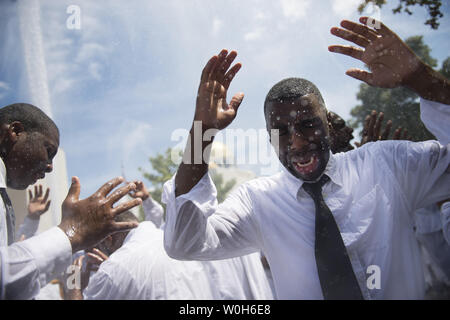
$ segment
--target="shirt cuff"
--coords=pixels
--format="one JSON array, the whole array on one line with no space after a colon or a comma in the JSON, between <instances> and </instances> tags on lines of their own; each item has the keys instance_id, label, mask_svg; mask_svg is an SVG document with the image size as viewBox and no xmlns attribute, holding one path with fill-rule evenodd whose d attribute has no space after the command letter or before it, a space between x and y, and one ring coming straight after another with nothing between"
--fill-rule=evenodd
<instances>
[{"instance_id":1,"label":"shirt cuff","mask_svg":"<svg viewBox=\"0 0 450 320\"><path fill-rule=\"evenodd\" d=\"M164 189L162 199L163 202L168 205L172 200L176 205L177 212L185 202L190 201L204 213L208 215L212 214L216 210L217 206L217 191L213 181L209 174L210 173L206 173L192 189L187 193L181 195L175 198L175 176L164 185Z\"/></svg>"},{"instance_id":2,"label":"shirt cuff","mask_svg":"<svg viewBox=\"0 0 450 320\"><path fill-rule=\"evenodd\" d=\"M176 230L176 226L180 224L179 217L183 210L180 210L186 202L191 201L199 210L195 212L186 213L187 215L192 217L196 214L200 214L206 217L214 213L217 207L216 190L214 183L207 172L188 193L175 197L175 181L176 175L172 177L172 179L166 182L163 187L162 202L166 204L166 220L164 228L164 243L166 251L173 258L181 252L175 249L177 241L180 236Z\"/></svg>"},{"instance_id":3,"label":"shirt cuff","mask_svg":"<svg viewBox=\"0 0 450 320\"><path fill-rule=\"evenodd\" d=\"M420 98L420 109L421 119L425 125L428 130L436 137L441 144L446 145L450 143L450 132L448 129L448 125L450 121L450 106L442 103L431 101L426 99Z\"/></svg>"},{"instance_id":4,"label":"shirt cuff","mask_svg":"<svg viewBox=\"0 0 450 320\"><path fill-rule=\"evenodd\" d=\"M67 236L60 228L55 226L44 232L30 239L22 241L21 245L27 249L35 259L36 266L39 271L39 277L42 282L47 283L59 274L64 272L71 263L72 255L72 249L71 244Z\"/></svg>"}]
</instances>

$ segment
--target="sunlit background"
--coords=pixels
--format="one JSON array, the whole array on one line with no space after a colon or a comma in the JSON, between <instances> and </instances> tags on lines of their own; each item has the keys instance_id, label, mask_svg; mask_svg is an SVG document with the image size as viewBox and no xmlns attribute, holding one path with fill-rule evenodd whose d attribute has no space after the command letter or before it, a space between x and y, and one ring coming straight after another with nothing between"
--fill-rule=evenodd
<instances>
[{"instance_id":1,"label":"sunlit background","mask_svg":"<svg viewBox=\"0 0 450 320\"><path fill-rule=\"evenodd\" d=\"M348 120L350 109L357 104L356 96L359 82L343 74L349 67L363 67L350 58L329 53L326 46L342 42L330 35L329 30L343 19L358 20L357 8L362 0L281 0L277 1L243 0L214 1L208 0L85 1L77 0L24 0L20 1L0 0L0 106L18 102L27 102L37 105L51 115L61 131L61 146L65 152L68 178L76 174L82 182L82 197L87 196L112 177L125 174L127 179L143 179L139 166L150 172L149 157L181 143L171 139L172 133L179 128L188 129L192 120L200 73L207 60L223 48L236 50L243 67L231 85L229 96L241 90L246 95L237 117L230 128L265 129L265 124L262 110L265 96L272 85L286 77L304 77L315 83L320 89L329 108ZM449 54L450 22L448 18L450 4L445 0L440 10L445 13L438 31L424 25L428 15L424 8L414 8L414 15L393 15L392 9L398 1L389 1L380 11L381 20L403 38L415 35L423 35L439 65ZM72 5L80 7L81 29L69 29L67 8ZM260 175L258 165L243 167Z\"/></svg>"}]
</instances>

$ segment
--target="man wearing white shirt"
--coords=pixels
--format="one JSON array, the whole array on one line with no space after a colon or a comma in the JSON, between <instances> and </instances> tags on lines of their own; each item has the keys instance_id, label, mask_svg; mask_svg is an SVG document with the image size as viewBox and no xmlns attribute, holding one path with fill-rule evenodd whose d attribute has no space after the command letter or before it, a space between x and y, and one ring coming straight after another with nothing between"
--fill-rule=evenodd
<instances>
[{"instance_id":1,"label":"man wearing white shirt","mask_svg":"<svg viewBox=\"0 0 450 320\"><path fill-rule=\"evenodd\" d=\"M91 261L100 266L97 272L89 277L87 288L83 291L73 289L69 294L69 299L93 299L97 300L118 299L134 300L155 299L173 299L268 300L273 299L273 295L260 260L258 253L236 258L216 261L179 261L168 257L164 250L163 243L163 231L160 227L163 220L163 207L151 197L144 184L140 181L135 181L136 190L129 195L142 198L144 213L147 221L141 223L137 229L130 232L110 236L97 246L103 252L95 251L88 253L88 264ZM131 221L136 219L132 213L123 213L118 218Z\"/></svg>"},{"instance_id":2,"label":"man wearing white shirt","mask_svg":"<svg viewBox=\"0 0 450 320\"><path fill-rule=\"evenodd\" d=\"M0 190L3 200L0 205L0 299L30 299L37 295L41 287L48 283L57 274L64 272L71 262L72 253L93 246L109 234L136 227L136 223L118 223L114 221L114 216L141 203L138 198L113 208L114 204L131 190L135 188L135 184L129 184L110 193L117 186L124 181L122 177L116 178L103 185L98 191L88 198L79 200L81 186L78 178L74 176L67 196L62 205L62 218L60 224L34 237L14 244L14 212L6 192L6 187L23 190L53 170L52 162L59 146L59 131L54 122L37 107L22 102L0 108Z\"/></svg>"},{"instance_id":3,"label":"man wearing white shirt","mask_svg":"<svg viewBox=\"0 0 450 320\"><path fill-rule=\"evenodd\" d=\"M267 95L265 106L267 130L278 129L279 139L271 141L284 168L283 172L270 177L259 178L243 185L218 206L214 184L208 174L208 156L202 157L210 141L192 141L207 131L209 138L232 123L243 97L243 93L235 94L230 104L226 104L226 94L231 81L242 65L237 64L228 70L237 53L224 51L210 59L202 73L194 121L201 121L202 133L195 132L198 124L194 123L183 160L175 177L164 185L163 201L167 204L165 235L165 248L170 256L180 259L222 259L262 250L271 266L277 297L282 299L418 299L424 296L424 281L419 249L413 230L412 212L416 209L448 198L450 179L448 168L450 157L449 147L434 141L418 143L391 141L372 143L348 152L332 155L329 146L329 118L319 91L311 82L301 79L286 79L275 85ZM360 60L370 67L371 73L356 69L348 70L347 74L374 86L385 87L407 86L421 96L421 110L428 109L427 119L440 118L439 124L425 120L430 132L440 131L443 141L448 141L450 133L437 125L450 122L450 108L441 104L450 104L449 82L418 59L398 36L377 20L378 29L366 27L368 17L363 17L360 24L344 20L341 24L342 28L332 28L332 34L361 45L364 49L345 46L329 46L330 51L345 54Z\"/></svg>"}]
</instances>

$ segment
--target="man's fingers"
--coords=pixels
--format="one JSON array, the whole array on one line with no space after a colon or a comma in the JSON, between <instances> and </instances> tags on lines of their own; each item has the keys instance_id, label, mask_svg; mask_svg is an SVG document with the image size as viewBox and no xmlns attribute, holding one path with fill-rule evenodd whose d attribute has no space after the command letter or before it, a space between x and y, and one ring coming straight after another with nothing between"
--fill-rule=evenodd
<instances>
[{"instance_id":1,"label":"man's fingers","mask_svg":"<svg viewBox=\"0 0 450 320\"><path fill-rule=\"evenodd\" d=\"M386 124L386 126L381 135L381 140L387 140L389 136L392 125L392 121L390 120L388 120Z\"/></svg>"},{"instance_id":2,"label":"man's fingers","mask_svg":"<svg viewBox=\"0 0 450 320\"><path fill-rule=\"evenodd\" d=\"M39 185L38 190L38 197L41 197L43 193L43 189L42 185Z\"/></svg>"},{"instance_id":3,"label":"man's fingers","mask_svg":"<svg viewBox=\"0 0 450 320\"><path fill-rule=\"evenodd\" d=\"M380 112L376 121L374 129L374 136L377 141L380 138L381 126L384 116L383 112Z\"/></svg>"},{"instance_id":4,"label":"man's fingers","mask_svg":"<svg viewBox=\"0 0 450 320\"><path fill-rule=\"evenodd\" d=\"M122 203L116 207L112 209L113 216L117 216L117 215L130 209L141 204L142 203L142 199L140 198L138 198Z\"/></svg>"},{"instance_id":5,"label":"man's fingers","mask_svg":"<svg viewBox=\"0 0 450 320\"><path fill-rule=\"evenodd\" d=\"M347 30L341 28L333 27L330 31L332 34L343 39L350 41L364 48L370 44L370 41L364 37L361 36L351 31Z\"/></svg>"},{"instance_id":6,"label":"man's fingers","mask_svg":"<svg viewBox=\"0 0 450 320\"><path fill-rule=\"evenodd\" d=\"M402 137L402 140L409 140L407 138L408 134L408 130L406 129L404 129Z\"/></svg>"},{"instance_id":7,"label":"man's fingers","mask_svg":"<svg viewBox=\"0 0 450 320\"><path fill-rule=\"evenodd\" d=\"M44 209L41 214L46 213L44 212L48 211L49 208L51 203L51 200L49 200L46 204Z\"/></svg>"},{"instance_id":8,"label":"man's fingers","mask_svg":"<svg viewBox=\"0 0 450 320\"><path fill-rule=\"evenodd\" d=\"M237 113L237 111L244 98L244 93L240 92L236 94L235 94L231 100L230 104L229 105L229 109L235 110L234 111L234 113Z\"/></svg>"},{"instance_id":9,"label":"man's fingers","mask_svg":"<svg viewBox=\"0 0 450 320\"><path fill-rule=\"evenodd\" d=\"M376 137L374 135L374 129L376 121L377 116L377 112L374 110L372 110L370 117L370 123L369 121L367 136L368 134L368 141L376 141Z\"/></svg>"},{"instance_id":10,"label":"man's fingers","mask_svg":"<svg viewBox=\"0 0 450 320\"><path fill-rule=\"evenodd\" d=\"M31 190L28 189L29 199L29 201L30 203L33 198L33 195Z\"/></svg>"},{"instance_id":11,"label":"man's fingers","mask_svg":"<svg viewBox=\"0 0 450 320\"><path fill-rule=\"evenodd\" d=\"M99 265L104 262L105 259L104 259L98 255L90 252L88 254L87 252L88 259L88 263L92 264Z\"/></svg>"},{"instance_id":12,"label":"man's fingers","mask_svg":"<svg viewBox=\"0 0 450 320\"><path fill-rule=\"evenodd\" d=\"M224 85L225 89L228 89L234 77L240 69L242 66L242 64L241 63L237 63L225 74L223 82L223 87Z\"/></svg>"},{"instance_id":13,"label":"man's fingers","mask_svg":"<svg viewBox=\"0 0 450 320\"><path fill-rule=\"evenodd\" d=\"M394 33L380 21L370 17L362 17L358 20L365 25L367 25L374 28L378 33L384 36L393 35Z\"/></svg>"},{"instance_id":14,"label":"man's fingers","mask_svg":"<svg viewBox=\"0 0 450 320\"><path fill-rule=\"evenodd\" d=\"M352 77L358 80L360 80L370 85L372 85L373 81L373 74L363 70L353 68L346 71L346 73L347 75Z\"/></svg>"},{"instance_id":15,"label":"man's fingers","mask_svg":"<svg viewBox=\"0 0 450 320\"><path fill-rule=\"evenodd\" d=\"M73 201L78 201L81 187L80 182L78 177L74 176L73 178L72 176L72 183L69 189L68 193L67 198L69 198Z\"/></svg>"},{"instance_id":16,"label":"man's fingers","mask_svg":"<svg viewBox=\"0 0 450 320\"><path fill-rule=\"evenodd\" d=\"M122 177L117 177L113 179L104 184L103 186L99 188L97 192L106 197L106 195L110 193L113 189L124 181L124 178Z\"/></svg>"},{"instance_id":17,"label":"man's fingers","mask_svg":"<svg viewBox=\"0 0 450 320\"><path fill-rule=\"evenodd\" d=\"M233 50L227 56L219 67L218 69L219 73L218 78L217 80L222 83L224 79L228 69L237 56L237 52Z\"/></svg>"},{"instance_id":18,"label":"man's fingers","mask_svg":"<svg viewBox=\"0 0 450 320\"><path fill-rule=\"evenodd\" d=\"M344 28L360 35L361 36L366 38L370 40L370 41L374 41L378 39L378 37L377 33L365 25L363 25L347 20L342 20L340 25Z\"/></svg>"},{"instance_id":19,"label":"man's fingers","mask_svg":"<svg viewBox=\"0 0 450 320\"><path fill-rule=\"evenodd\" d=\"M44 203L48 200L50 189L48 188L47 187L45 195L42 201L42 203Z\"/></svg>"},{"instance_id":20,"label":"man's fingers","mask_svg":"<svg viewBox=\"0 0 450 320\"><path fill-rule=\"evenodd\" d=\"M396 129L393 136L393 140L400 140L400 135L402 131L402 128L400 127Z\"/></svg>"},{"instance_id":21,"label":"man's fingers","mask_svg":"<svg viewBox=\"0 0 450 320\"><path fill-rule=\"evenodd\" d=\"M364 51L363 49L357 48L351 46L339 45L332 45L327 48L331 52L338 53L353 57L354 58L360 60L362 60L362 58Z\"/></svg>"},{"instance_id":22,"label":"man's fingers","mask_svg":"<svg viewBox=\"0 0 450 320\"><path fill-rule=\"evenodd\" d=\"M114 223L112 226L112 233L127 231L137 227L139 225L138 222L114 222Z\"/></svg>"},{"instance_id":23,"label":"man's fingers","mask_svg":"<svg viewBox=\"0 0 450 320\"><path fill-rule=\"evenodd\" d=\"M130 183L118 189L111 193L113 194L109 195L107 201L111 203L111 205L112 205L119 200L129 193L132 190L136 190L136 186L134 183Z\"/></svg>"},{"instance_id":24,"label":"man's fingers","mask_svg":"<svg viewBox=\"0 0 450 320\"><path fill-rule=\"evenodd\" d=\"M210 75L209 79L212 80L217 80L221 78L221 71L220 69L223 63L227 56L228 52L226 49L223 49L219 54L215 64L212 69Z\"/></svg>"},{"instance_id":25,"label":"man's fingers","mask_svg":"<svg viewBox=\"0 0 450 320\"><path fill-rule=\"evenodd\" d=\"M201 82L206 82L209 78L210 72L211 74L212 69L216 63L218 56L216 55L212 57L211 57L209 61L207 63L202 72L201 78Z\"/></svg>"},{"instance_id":26,"label":"man's fingers","mask_svg":"<svg viewBox=\"0 0 450 320\"><path fill-rule=\"evenodd\" d=\"M93 252L99 256L103 259L106 260L109 258L108 255L107 255L100 250L96 248L95 249L94 247Z\"/></svg>"}]
</instances>

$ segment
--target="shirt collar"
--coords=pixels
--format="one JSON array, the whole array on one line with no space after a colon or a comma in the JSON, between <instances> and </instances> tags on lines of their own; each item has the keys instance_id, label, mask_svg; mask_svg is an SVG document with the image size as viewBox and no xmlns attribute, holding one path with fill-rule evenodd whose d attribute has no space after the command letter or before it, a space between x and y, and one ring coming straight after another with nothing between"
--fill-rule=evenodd
<instances>
[{"instance_id":1,"label":"shirt collar","mask_svg":"<svg viewBox=\"0 0 450 320\"><path fill-rule=\"evenodd\" d=\"M6 168L4 163L2 159L0 157L0 188L6 188Z\"/></svg>"},{"instance_id":2,"label":"shirt collar","mask_svg":"<svg viewBox=\"0 0 450 320\"><path fill-rule=\"evenodd\" d=\"M330 150L330 157L326 167L323 173L329 176L331 181L341 187L343 186L342 179L342 175L340 174L340 170L338 170L338 161L336 161L336 155L332 154ZM282 173L286 179L286 186L289 192L295 197L297 197L298 192L304 183L302 179L298 178L293 175L282 165Z\"/></svg>"}]
</instances>

